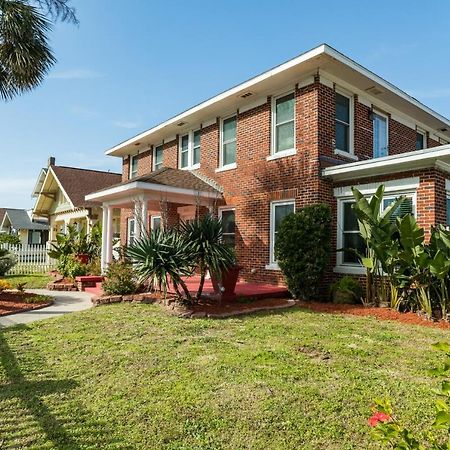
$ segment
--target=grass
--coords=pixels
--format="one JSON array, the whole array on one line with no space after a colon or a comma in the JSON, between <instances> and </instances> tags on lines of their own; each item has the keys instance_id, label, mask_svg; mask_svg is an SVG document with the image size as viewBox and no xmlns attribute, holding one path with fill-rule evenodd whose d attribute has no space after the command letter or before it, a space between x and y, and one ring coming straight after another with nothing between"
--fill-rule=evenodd
<instances>
[{"instance_id":1,"label":"grass","mask_svg":"<svg viewBox=\"0 0 450 450\"><path fill-rule=\"evenodd\" d=\"M0 277L0 279L4 279L10 283L14 288L19 284L26 283L25 289L36 289L45 288L46 286L52 279L51 277L45 274L32 274L30 275L7 275L3 277Z\"/></svg>"},{"instance_id":2,"label":"grass","mask_svg":"<svg viewBox=\"0 0 450 450\"><path fill-rule=\"evenodd\" d=\"M414 430L421 430L432 418L435 397L431 393L438 381L427 376L427 369L440 363L441 356L429 347L434 342L448 339L448 331L379 321L371 318L321 314L298 309L272 314L264 313L228 320L187 320L165 315L157 305L117 304L68 315L61 318L3 330L0 334L0 440L5 448L70 449L376 449L368 434L367 420L372 400L377 397L390 396L400 418Z\"/></svg>"}]
</instances>

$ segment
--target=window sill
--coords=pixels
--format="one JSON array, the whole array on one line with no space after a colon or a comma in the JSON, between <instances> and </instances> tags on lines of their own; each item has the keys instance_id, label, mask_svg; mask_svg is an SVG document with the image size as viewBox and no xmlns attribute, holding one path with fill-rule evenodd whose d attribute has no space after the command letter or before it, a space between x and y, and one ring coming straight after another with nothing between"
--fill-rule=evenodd
<instances>
[{"instance_id":1,"label":"window sill","mask_svg":"<svg viewBox=\"0 0 450 450\"><path fill-rule=\"evenodd\" d=\"M336 273L349 274L359 275L363 275L367 272L366 271L364 267L359 265L358 266L344 265L339 265L334 267L333 271Z\"/></svg>"},{"instance_id":2,"label":"window sill","mask_svg":"<svg viewBox=\"0 0 450 450\"><path fill-rule=\"evenodd\" d=\"M215 172L217 173L226 171L235 169L237 168L237 164L235 163L227 165L216 169Z\"/></svg>"},{"instance_id":3,"label":"window sill","mask_svg":"<svg viewBox=\"0 0 450 450\"><path fill-rule=\"evenodd\" d=\"M195 164L195 165L183 167L180 167L180 170L195 170L200 168L200 164Z\"/></svg>"},{"instance_id":4,"label":"window sill","mask_svg":"<svg viewBox=\"0 0 450 450\"><path fill-rule=\"evenodd\" d=\"M265 266L266 271L267 270L281 271L281 270L278 265L277 263L271 263Z\"/></svg>"},{"instance_id":5,"label":"window sill","mask_svg":"<svg viewBox=\"0 0 450 450\"><path fill-rule=\"evenodd\" d=\"M334 149L334 154L347 158L354 161L358 161L359 159L357 156L352 153L346 152L338 149Z\"/></svg>"},{"instance_id":6,"label":"window sill","mask_svg":"<svg viewBox=\"0 0 450 450\"><path fill-rule=\"evenodd\" d=\"M277 153L271 155L266 158L267 160L268 161L275 160L280 158L287 157L291 156L296 155L297 152L296 149L292 149L290 150L284 151Z\"/></svg>"}]
</instances>

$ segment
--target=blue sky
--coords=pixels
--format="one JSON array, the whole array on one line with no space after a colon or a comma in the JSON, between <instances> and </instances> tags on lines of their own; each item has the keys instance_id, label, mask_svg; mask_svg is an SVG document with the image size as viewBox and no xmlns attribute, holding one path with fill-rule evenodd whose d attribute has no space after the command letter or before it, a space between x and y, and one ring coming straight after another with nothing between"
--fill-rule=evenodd
<instances>
[{"instance_id":1,"label":"blue sky","mask_svg":"<svg viewBox=\"0 0 450 450\"><path fill-rule=\"evenodd\" d=\"M2 175L0 179L0 207L30 208L33 204L30 194L39 172L50 155L56 156L57 164L106 170L120 171L120 159L104 156L104 150L227 88L324 42L329 44L398 86L445 116L450 118L450 34L449 30L450 4L449 0L436 0L427 4L417 0L380 0L375 3L360 1L269 1L229 0L225 2L202 1L100 0L71 0L77 9L80 25L57 24L51 36L52 45L58 60L44 84L33 92L0 105Z\"/></svg>"}]
</instances>

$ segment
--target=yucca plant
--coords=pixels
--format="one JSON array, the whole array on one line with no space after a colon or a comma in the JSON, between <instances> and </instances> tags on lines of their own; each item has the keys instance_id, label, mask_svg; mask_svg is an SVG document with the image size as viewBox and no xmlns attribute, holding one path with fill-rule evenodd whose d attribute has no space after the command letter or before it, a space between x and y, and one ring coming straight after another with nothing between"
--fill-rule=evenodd
<instances>
[{"instance_id":1,"label":"yucca plant","mask_svg":"<svg viewBox=\"0 0 450 450\"><path fill-rule=\"evenodd\" d=\"M197 218L191 222L182 222L180 226L180 230L189 244L189 252L194 263L198 266L200 273L200 281L196 297L198 301L202 294L207 270L219 277L221 276L222 271L232 267L235 263L235 257L233 249L228 245L223 242L223 230L221 220L216 218L210 214L208 214L202 218Z\"/></svg>"},{"instance_id":2,"label":"yucca plant","mask_svg":"<svg viewBox=\"0 0 450 450\"><path fill-rule=\"evenodd\" d=\"M160 290L166 296L171 283L178 296L182 297L181 287L188 302L192 303L192 297L183 278L192 275L195 267L195 261L190 252L190 244L182 234L177 230L172 229L168 230L154 230L147 234L132 245L125 249L125 255L132 260L140 282L144 283L148 282L151 288Z\"/></svg>"}]
</instances>

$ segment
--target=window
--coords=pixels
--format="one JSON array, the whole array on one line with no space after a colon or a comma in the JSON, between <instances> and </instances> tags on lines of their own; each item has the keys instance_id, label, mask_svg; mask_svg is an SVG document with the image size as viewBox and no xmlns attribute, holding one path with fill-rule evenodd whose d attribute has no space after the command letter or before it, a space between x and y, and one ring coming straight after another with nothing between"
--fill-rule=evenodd
<instances>
[{"instance_id":1,"label":"window","mask_svg":"<svg viewBox=\"0 0 450 450\"><path fill-rule=\"evenodd\" d=\"M338 152L353 153L352 130L353 111L352 98L336 91L335 96L335 150Z\"/></svg>"},{"instance_id":2,"label":"window","mask_svg":"<svg viewBox=\"0 0 450 450\"><path fill-rule=\"evenodd\" d=\"M234 247L235 245L235 208L224 208L219 210L219 216L222 222L223 239L224 243Z\"/></svg>"},{"instance_id":3,"label":"window","mask_svg":"<svg viewBox=\"0 0 450 450\"><path fill-rule=\"evenodd\" d=\"M151 230L159 230L161 227L161 216L158 216L154 215L156 216L151 216L151 222L150 226Z\"/></svg>"},{"instance_id":4,"label":"window","mask_svg":"<svg viewBox=\"0 0 450 450\"><path fill-rule=\"evenodd\" d=\"M129 175L129 179L131 179L135 178L138 174L138 155L132 155L130 156Z\"/></svg>"},{"instance_id":5,"label":"window","mask_svg":"<svg viewBox=\"0 0 450 450\"><path fill-rule=\"evenodd\" d=\"M272 154L293 151L295 150L295 99L294 92L274 99L272 105Z\"/></svg>"},{"instance_id":6,"label":"window","mask_svg":"<svg viewBox=\"0 0 450 450\"><path fill-rule=\"evenodd\" d=\"M31 230L29 230L28 235L28 244L33 245L38 245L42 243L42 236L41 231Z\"/></svg>"},{"instance_id":7,"label":"window","mask_svg":"<svg viewBox=\"0 0 450 450\"><path fill-rule=\"evenodd\" d=\"M270 234L270 263L275 265L276 261L274 253L275 244L280 225L283 219L290 214L295 212L295 200L288 200L290 201L271 202L271 211Z\"/></svg>"},{"instance_id":8,"label":"window","mask_svg":"<svg viewBox=\"0 0 450 450\"><path fill-rule=\"evenodd\" d=\"M221 133L221 142L220 165L222 167L233 166L236 162L236 139L237 117L233 116L222 120Z\"/></svg>"},{"instance_id":9,"label":"window","mask_svg":"<svg viewBox=\"0 0 450 450\"><path fill-rule=\"evenodd\" d=\"M128 228L127 241L127 245L133 245L136 237L136 220L133 218L129 218L128 221Z\"/></svg>"},{"instance_id":10,"label":"window","mask_svg":"<svg viewBox=\"0 0 450 450\"><path fill-rule=\"evenodd\" d=\"M397 217L401 218L408 214L411 214L415 216L414 200L412 196L407 196L406 198L400 205L395 212L391 215L390 220L392 223L395 222ZM395 197L384 197L383 202L382 209L384 210L399 197L397 196Z\"/></svg>"},{"instance_id":11,"label":"window","mask_svg":"<svg viewBox=\"0 0 450 450\"><path fill-rule=\"evenodd\" d=\"M180 149L180 162L179 164L180 168L187 168L192 169L200 167L200 130L189 133L180 137L179 147Z\"/></svg>"},{"instance_id":12,"label":"window","mask_svg":"<svg viewBox=\"0 0 450 450\"><path fill-rule=\"evenodd\" d=\"M418 129L417 128L416 135L416 150L426 149L426 134L425 132Z\"/></svg>"},{"instance_id":13,"label":"window","mask_svg":"<svg viewBox=\"0 0 450 450\"><path fill-rule=\"evenodd\" d=\"M157 146L155 146L153 152L153 170L155 171L161 168L163 164L163 144Z\"/></svg>"},{"instance_id":14,"label":"window","mask_svg":"<svg viewBox=\"0 0 450 450\"><path fill-rule=\"evenodd\" d=\"M447 226L450 226L450 196L447 196L446 201L447 213L446 211L447 222Z\"/></svg>"},{"instance_id":15,"label":"window","mask_svg":"<svg viewBox=\"0 0 450 450\"><path fill-rule=\"evenodd\" d=\"M383 157L388 155L388 117L380 113L373 113L373 150L374 158Z\"/></svg>"}]
</instances>

